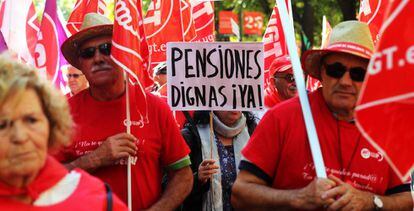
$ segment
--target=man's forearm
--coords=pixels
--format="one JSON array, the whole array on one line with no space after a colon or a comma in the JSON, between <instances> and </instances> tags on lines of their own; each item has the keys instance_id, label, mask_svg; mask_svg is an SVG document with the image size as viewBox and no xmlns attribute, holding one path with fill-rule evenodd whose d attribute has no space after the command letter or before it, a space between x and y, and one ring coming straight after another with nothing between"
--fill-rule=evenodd
<instances>
[{"instance_id":1,"label":"man's forearm","mask_svg":"<svg viewBox=\"0 0 414 211\"><path fill-rule=\"evenodd\" d=\"M75 168L80 168L88 172L92 172L96 169L101 166L101 162L99 158L92 152L90 152L72 161L73 162L65 163L64 166L69 170L71 170Z\"/></svg>"},{"instance_id":2,"label":"man's forearm","mask_svg":"<svg viewBox=\"0 0 414 211\"><path fill-rule=\"evenodd\" d=\"M413 199L411 193L412 192L401 192L403 193L399 193L387 196L380 196L381 200L382 199L384 206L382 210L413 210Z\"/></svg>"},{"instance_id":3,"label":"man's forearm","mask_svg":"<svg viewBox=\"0 0 414 211\"><path fill-rule=\"evenodd\" d=\"M169 174L169 180L166 189L159 200L149 209L151 210L173 210L177 208L181 204L191 191L193 184L193 177L192 172L189 166L174 171Z\"/></svg>"},{"instance_id":4,"label":"man's forearm","mask_svg":"<svg viewBox=\"0 0 414 211\"><path fill-rule=\"evenodd\" d=\"M299 208L299 204L298 199L299 190L279 190L259 184L243 182L239 183L235 183L233 187L232 198L231 196L233 208L234 207L241 210L268 210L272 209L283 210L288 210L296 208Z\"/></svg>"}]
</instances>

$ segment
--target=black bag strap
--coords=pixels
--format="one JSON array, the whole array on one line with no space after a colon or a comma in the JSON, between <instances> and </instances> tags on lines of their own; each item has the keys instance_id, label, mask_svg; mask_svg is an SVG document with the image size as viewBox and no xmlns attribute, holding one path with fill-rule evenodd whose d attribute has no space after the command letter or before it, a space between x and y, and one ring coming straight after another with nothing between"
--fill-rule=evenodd
<instances>
[{"instance_id":1,"label":"black bag strap","mask_svg":"<svg viewBox=\"0 0 414 211\"><path fill-rule=\"evenodd\" d=\"M106 191L107 207L107 211L112 211L113 209L113 200L112 191L108 184L106 183L104 183Z\"/></svg>"},{"instance_id":2,"label":"black bag strap","mask_svg":"<svg viewBox=\"0 0 414 211\"><path fill-rule=\"evenodd\" d=\"M195 125L194 121L190 115L188 111L182 111L185 116L185 117L187 121L190 125L190 130L195 134L198 136L198 132L196 127L196 123Z\"/></svg>"}]
</instances>

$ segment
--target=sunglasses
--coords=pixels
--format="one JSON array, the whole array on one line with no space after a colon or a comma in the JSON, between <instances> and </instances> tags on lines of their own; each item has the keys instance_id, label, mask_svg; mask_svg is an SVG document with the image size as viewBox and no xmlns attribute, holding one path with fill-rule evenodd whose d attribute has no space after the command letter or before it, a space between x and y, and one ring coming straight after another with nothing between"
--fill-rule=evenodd
<instances>
[{"instance_id":1,"label":"sunglasses","mask_svg":"<svg viewBox=\"0 0 414 211\"><path fill-rule=\"evenodd\" d=\"M68 79L71 78L77 79L78 78L84 74L79 74L75 73L73 74L66 74L66 75Z\"/></svg>"},{"instance_id":2,"label":"sunglasses","mask_svg":"<svg viewBox=\"0 0 414 211\"><path fill-rule=\"evenodd\" d=\"M295 82L295 79L293 74L287 74L283 76L279 76L277 75L273 77L275 78L282 78L284 79L289 83Z\"/></svg>"},{"instance_id":3,"label":"sunglasses","mask_svg":"<svg viewBox=\"0 0 414 211\"><path fill-rule=\"evenodd\" d=\"M338 79L342 78L346 71L349 70L350 77L353 81L360 82L364 81L365 76L366 72L366 69L362 67L354 67L348 68L344 65L342 63L336 62L332 64L324 64L326 70L326 74L331 77L334 78Z\"/></svg>"},{"instance_id":4,"label":"sunglasses","mask_svg":"<svg viewBox=\"0 0 414 211\"><path fill-rule=\"evenodd\" d=\"M80 50L79 55L80 57L85 59L89 59L95 56L96 49L98 49L100 53L106 56L109 56L111 53L111 43L104 43L102 44L101 44L96 47L90 47Z\"/></svg>"}]
</instances>

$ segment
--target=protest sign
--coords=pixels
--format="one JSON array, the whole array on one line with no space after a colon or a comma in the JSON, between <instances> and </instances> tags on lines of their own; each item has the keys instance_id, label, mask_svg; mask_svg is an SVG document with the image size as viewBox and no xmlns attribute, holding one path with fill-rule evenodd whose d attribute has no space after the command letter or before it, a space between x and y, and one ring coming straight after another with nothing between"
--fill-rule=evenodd
<instances>
[{"instance_id":1,"label":"protest sign","mask_svg":"<svg viewBox=\"0 0 414 211\"><path fill-rule=\"evenodd\" d=\"M220 11L219 14L219 33L222 34L234 34L232 27L231 20L238 24L239 22L238 15L231 11Z\"/></svg>"},{"instance_id":2,"label":"protest sign","mask_svg":"<svg viewBox=\"0 0 414 211\"><path fill-rule=\"evenodd\" d=\"M260 35L262 34L263 22L264 15L260 12L248 11L244 11L243 14L243 20L244 18L243 25L243 30L244 34L254 35Z\"/></svg>"},{"instance_id":3,"label":"protest sign","mask_svg":"<svg viewBox=\"0 0 414 211\"><path fill-rule=\"evenodd\" d=\"M264 109L263 98L263 86L264 82L263 73L263 43L226 43L222 42L208 43L187 43L173 42L167 44L167 70L168 102L173 110L234 110L251 111Z\"/></svg>"}]
</instances>

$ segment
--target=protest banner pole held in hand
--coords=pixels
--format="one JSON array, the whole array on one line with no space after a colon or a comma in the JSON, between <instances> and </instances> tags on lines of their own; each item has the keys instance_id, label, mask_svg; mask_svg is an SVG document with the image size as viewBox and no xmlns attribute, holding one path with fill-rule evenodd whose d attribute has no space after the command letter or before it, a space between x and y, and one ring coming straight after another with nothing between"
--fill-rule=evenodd
<instances>
[{"instance_id":1,"label":"protest banner pole held in hand","mask_svg":"<svg viewBox=\"0 0 414 211\"><path fill-rule=\"evenodd\" d=\"M303 72L297 50L296 46L294 30L291 24L286 5L285 0L277 0L278 9L279 11L287 45L289 54L291 58L293 70L298 92L300 102L303 113L304 118L311 149L313 160L315 167L317 177L321 178L325 178L327 177L324 163L316 130L310 107L306 89L305 84Z\"/></svg>"},{"instance_id":2,"label":"protest banner pole held in hand","mask_svg":"<svg viewBox=\"0 0 414 211\"><path fill-rule=\"evenodd\" d=\"M126 129L128 134L131 134L131 122L130 111L129 94L128 75L126 71L124 71L124 76L126 87L125 85L126 93L126 120L127 124L126 125ZM132 210L132 197L131 172L131 163L132 157L130 156L128 156L127 167L127 188L128 206L129 210Z\"/></svg>"},{"instance_id":3,"label":"protest banner pole held in hand","mask_svg":"<svg viewBox=\"0 0 414 211\"><path fill-rule=\"evenodd\" d=\"M142 84L147 82L148 74L145 68L146 64L147 44L141 40L145 40L145 36L143 32L142 18L140 1L136 2L121 0L116 0L114 8L115 12L112 41L111 58L124 72L125 79L126 99L126 129L128 134L131 134L130 100L131 94L140 99L142 99L138 104L134 104L133 108L139 112L139 117L138 121L141 128L148 123L148 107L146 93ZM131 169L135 162L136 157L129 156L127 163L127 193L129 210L133 210L132 203L132 196ZM129 86L131 82L134 87L134 92L130 93Z\"/></svg>"}]
</instances>

